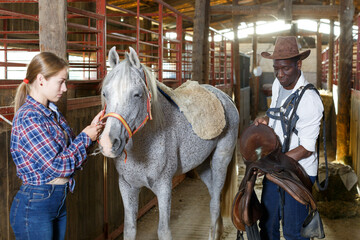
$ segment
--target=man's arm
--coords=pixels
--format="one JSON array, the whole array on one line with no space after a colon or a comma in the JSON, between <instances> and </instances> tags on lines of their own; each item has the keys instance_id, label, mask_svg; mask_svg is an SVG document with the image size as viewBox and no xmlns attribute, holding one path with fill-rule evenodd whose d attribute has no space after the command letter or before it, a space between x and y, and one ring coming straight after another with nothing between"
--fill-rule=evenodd
<instances>
[{"instance_id":1,"label":"man's arm","mask_svg":"<svg viewBox=\"0 0 360 240\"><path fill-rule=\"evenodd\" d=\"M312 153L304 148L304 147L300 145L300 146L297 147L285 153L288 156L292 158L297 161L298 161L305 158L309 157Z\"/></svg>"}]
</instances>

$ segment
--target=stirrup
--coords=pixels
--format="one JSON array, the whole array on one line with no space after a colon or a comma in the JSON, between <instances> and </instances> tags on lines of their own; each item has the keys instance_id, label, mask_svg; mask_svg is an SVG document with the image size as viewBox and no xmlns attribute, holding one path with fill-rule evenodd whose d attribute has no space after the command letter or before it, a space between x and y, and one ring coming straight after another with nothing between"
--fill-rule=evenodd
<instances>
[{"instance_id":1,"label":"stirrup","mask_svg":"<svg viewBox=\"0 0 360 240\"><path fill-rule=\"evenodd\" d=\"M301 236L305 238L311 238L315 237L321 239L325 237L325 235L322 222L318 211L316 210L314 210L309 213L304 222L301 229Z\"/></svg>"}]
</instances>

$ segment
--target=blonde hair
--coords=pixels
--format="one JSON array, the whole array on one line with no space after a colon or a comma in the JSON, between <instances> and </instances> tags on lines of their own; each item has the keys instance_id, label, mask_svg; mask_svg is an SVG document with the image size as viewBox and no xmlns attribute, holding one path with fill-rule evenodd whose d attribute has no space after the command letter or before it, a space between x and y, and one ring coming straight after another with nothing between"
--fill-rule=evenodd
<instances>
[{"instance_id":1,"label":"blonde hair","mask_svg":"<svg viewBox=\"0 0 360 240\"><path fill-rule=\"evenodd\" d=\"M18 86L15 97L14 102L14 112L16 112L24 103L27 95L30 89L31 84L34 82L38 74L42 74L44 77L46 79L55 75L63 69L68 67L68 63L64 60L53 53L49 52L41 52L34 57L31 61L27 68L26 78L29 82L27 84L23 82Z\"/></svg>"}]
</instances>

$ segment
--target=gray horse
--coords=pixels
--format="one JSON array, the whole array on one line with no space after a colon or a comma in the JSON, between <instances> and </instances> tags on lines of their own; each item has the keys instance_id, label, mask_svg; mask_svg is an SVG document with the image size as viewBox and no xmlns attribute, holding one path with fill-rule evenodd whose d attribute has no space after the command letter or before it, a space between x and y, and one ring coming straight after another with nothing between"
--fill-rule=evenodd
<instances>
[{"instance_id":1,"label":"gray horse","mask_svg":"<svg viewBox=\"0 0 360 240\"><path fill-rule=\"evenodd\" d=\"M220 195L223 188L228 166L232 158L237 139L239 120L238 111L229 97L221 91L209 85L202 85L218 97L224 109L226 124L221 134L214 139L206 140L199 138L195 133L182 112L157 89L157 81L151 72L141 63L135 51L131 48L125 59L121 62L114 46L109 53L109 61L112 68L104 80L102 88L103 100L106 104L107 122L99 141L100 148L104 156L115 158L116 167L119 174L119 186L125 210L124 229L124 239L136 239L136 220L138 209L138 199L140 188L145 187L150 189L156 194L158 201L159 213L158 236L160 240L172 240L170 227L171 191L173 177L195 169L207 187L211 196L210 207L211 222L209 239L220 239L222 232L222 219L220 211ZM152 115L153 119L145 123ZM133 136L135 129L139 131Z\"/></svg>"}]
</instances>

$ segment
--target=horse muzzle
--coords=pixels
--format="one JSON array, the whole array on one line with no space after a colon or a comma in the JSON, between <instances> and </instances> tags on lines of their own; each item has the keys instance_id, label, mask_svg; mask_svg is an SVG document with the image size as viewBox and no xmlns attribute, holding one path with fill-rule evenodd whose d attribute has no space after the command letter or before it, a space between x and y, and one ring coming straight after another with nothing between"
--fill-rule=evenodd
<instances>
[{"instance_id":1,"label":"horse muzzle","mask_svg":"<svg viewBox=\"0 0 360 240\"><path fill-rule=\"evenodd\" d=\"M114 158L120 156L124 150L126 144L126 140L122 139L118 137L114 138L110 137L109 134L105 134L103 133L100 137L98 142L100 147L101 153L105 156L110 158Z\"/></svg>"}]
</instances>

